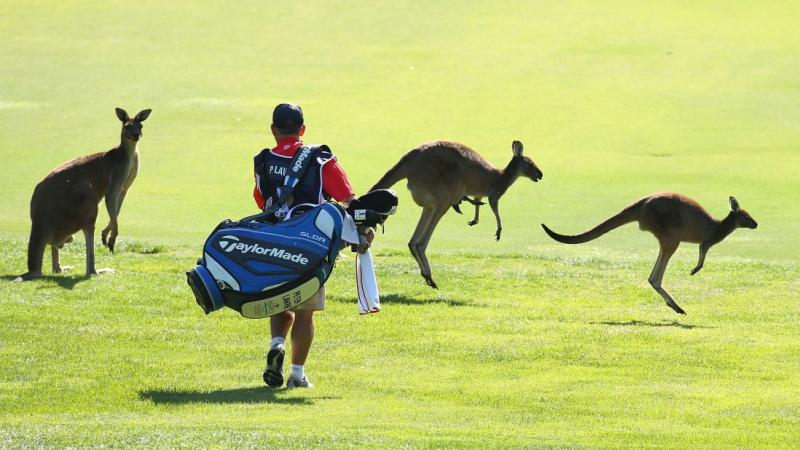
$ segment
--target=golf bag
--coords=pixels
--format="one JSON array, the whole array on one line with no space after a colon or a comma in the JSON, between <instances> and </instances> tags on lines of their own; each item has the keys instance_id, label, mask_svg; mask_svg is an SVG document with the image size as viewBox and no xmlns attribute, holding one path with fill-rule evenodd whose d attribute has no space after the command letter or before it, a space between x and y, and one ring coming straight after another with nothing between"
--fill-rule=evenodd
<instances>
[{"instance_id":1,"label":"golf bag","mask_svg":"<svg viewBox=\"0 0 800 450\"><path fill-rule=\"evenodd\" d=\"M206 241L198 265L187 273L187 281L198 303L206 314L226 306L239 312L246 318L265 318L298 306L315 294L331 275L338 254L348 243L341 238L349 215L357 225L373 227L384 222L387 216L396 211L397 197L392 190L376 190L354 200L346 210L333 201L316 206L303 204L293 208L291 218L276 222L273 214L263 213L236 221L226 220L219 224Z\"/></svg>"}]
</instances>

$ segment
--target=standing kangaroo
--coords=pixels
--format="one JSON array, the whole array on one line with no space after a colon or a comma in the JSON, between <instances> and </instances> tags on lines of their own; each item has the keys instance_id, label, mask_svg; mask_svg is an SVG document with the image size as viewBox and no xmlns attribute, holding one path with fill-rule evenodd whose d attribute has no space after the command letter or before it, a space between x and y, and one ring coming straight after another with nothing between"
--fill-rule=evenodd
<instances>
[{"instance_id":1,"label":"standing kangaroo","mask_svg":"<svg viewBox=\"0 0 800 450\"><path fill-rule=\"evenodd\" d=\"M42 180L35 188L30 205L32 225L28 246L27 265L29 270L15 280L20 281L29 280L42 276L43 253L49 243L51 247L53 273L62 272L59 257L59 250L64 244L72 241L72 235L82 229L86 243L86 276L96 274L94 255L94 232L99 202L104 197L110 221L102 232L102 242L113 252L115 241L118 235L118 215L127 192L138 173L138 159L137 146L142 134L142 123L151 113L150 109L143 110L131 119L125 110L116 107L116 114L122 124L120 145L106 152L79 157L60 165Z\"/></svg>"},{"instance_id":2,"label":"standing kangaroo","mask_svg":"<svg viewBox=\"0 0 800 450\"><path fill-rule=\"evenodd\" d=\"M660 251L657 260L648 280L652 286L673 310L681 314L687 314L662 287L663 277L667 264L681 242L700 243L699 260L691 275L697 273L703 266L707 252L714 245L720 242L737 228L757 229L757 223L746 211L740 208L736 199L732 195L729 199L731 211L722 221L716 220L697 202L683 195L675 193L657 193L641 199L587 232L572 237L556 233L543 224L543 228L550 237L562 243L573 244L588 242L618 227L633 221L638 221L640 229L651 232L659 241Z\"/></svg>"},{"instance_id":3,"label":"standing kangaroo","mask_svg":"<svg viewBox=\"0 0 800 450\"><path fill-rule=\"evenodd\" d=\"M542 172L531 159L523 155L523 144L517 140L512 143L513 157L505 169L499 171L472 149L454 142L436 141L424 144L410 151L378 181L371 190L389 188L403 178L408 178L408 187L415 202L424 209L409 243L410 250L421 270L421 274L429 286L436 288L425 252L435 227L451 206L456 205L467 196L473 196L475 200L468 200L475 205L475 218L469 224L477 224L481 197L487 196L497 224L496 239L500 239L502 227L498 209L498 202L500 198L519 176L524 176L536 182L542 178Z\"/></svg>"}]
</instances>

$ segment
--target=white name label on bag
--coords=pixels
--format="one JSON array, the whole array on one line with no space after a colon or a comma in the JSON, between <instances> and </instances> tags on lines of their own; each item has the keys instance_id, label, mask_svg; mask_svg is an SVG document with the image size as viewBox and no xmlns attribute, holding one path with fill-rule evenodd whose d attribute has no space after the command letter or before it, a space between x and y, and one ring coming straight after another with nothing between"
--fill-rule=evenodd
<instances>
[{"instance_id":1,"label":"white name label on bag","mask_svg":"<svg viewBox=\"0 0 800 450\"><path fill-rule=\"evenodd\" d=\"M265 318L298 306L313 296L321 287L319 281L316 277L307 281L294 289L267 299L250 302L243 304L240 312L244 317L254 319Z\"/></svg>"}]
</instances>

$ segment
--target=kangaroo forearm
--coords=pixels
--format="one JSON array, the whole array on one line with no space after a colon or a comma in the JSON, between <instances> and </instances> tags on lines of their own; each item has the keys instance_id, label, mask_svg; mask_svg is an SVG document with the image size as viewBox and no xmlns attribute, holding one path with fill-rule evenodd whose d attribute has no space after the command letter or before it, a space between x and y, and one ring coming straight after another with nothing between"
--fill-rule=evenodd
<instances>
[{"instance_id":1,"label":"kangaroo forearm","mask_svg":"<svg viewBox=\"0 0 800 450\"><path fill-rule=\"evenodd\" d=\"M705 243L700 245L698 262L695 267L691 272L691 275L693 275L703 268L708 249L710 248L710 244L708 247Z\"/></svg>"},{"instance_id":2,"label":"kangaroo forearm","mask_svg":"<svg viewBox=\"0 0 800 450\"><path fill-rule=\"evenodd\" d=\"M125 189L120 192L120 195L117 201L116 208L116 213L118 217L121 211L122 207L122 206L126 197L127 191L127 189Z\"/></svg>"},{"instance_id":3,"label":"kangaroo forearm","mask_svg":"<svg viewBox=\"0 0 800 450\"><path fill-rule=\"evenodd\" d=\"M120 201L119 194L108 193L105 198L105 203L106 207L111 223L116 223L119 211L119 207Z\"/></svg>"}]
</instances>

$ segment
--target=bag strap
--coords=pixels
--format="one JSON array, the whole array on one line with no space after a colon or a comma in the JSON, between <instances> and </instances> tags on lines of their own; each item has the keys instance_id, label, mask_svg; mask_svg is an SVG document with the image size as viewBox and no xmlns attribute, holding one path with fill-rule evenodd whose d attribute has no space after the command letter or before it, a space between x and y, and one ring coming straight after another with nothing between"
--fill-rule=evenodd
<instances>
[{"instance_id":1,"label":"bag strap","mask_svg":"<svg viewBox=\"0 0 800 450\"><path fill-rule=\"evenodd\" d=\"M280 218L286 214L286 210L293 202L293 193L295 188L303 178L316 155L320 149L320 146L310 146L302 145L296 152L289 164L284 180L283 185L277 188L277 197L269 207L265 209L265 213L272 214Z\"/></svg>"}]
</instances>

